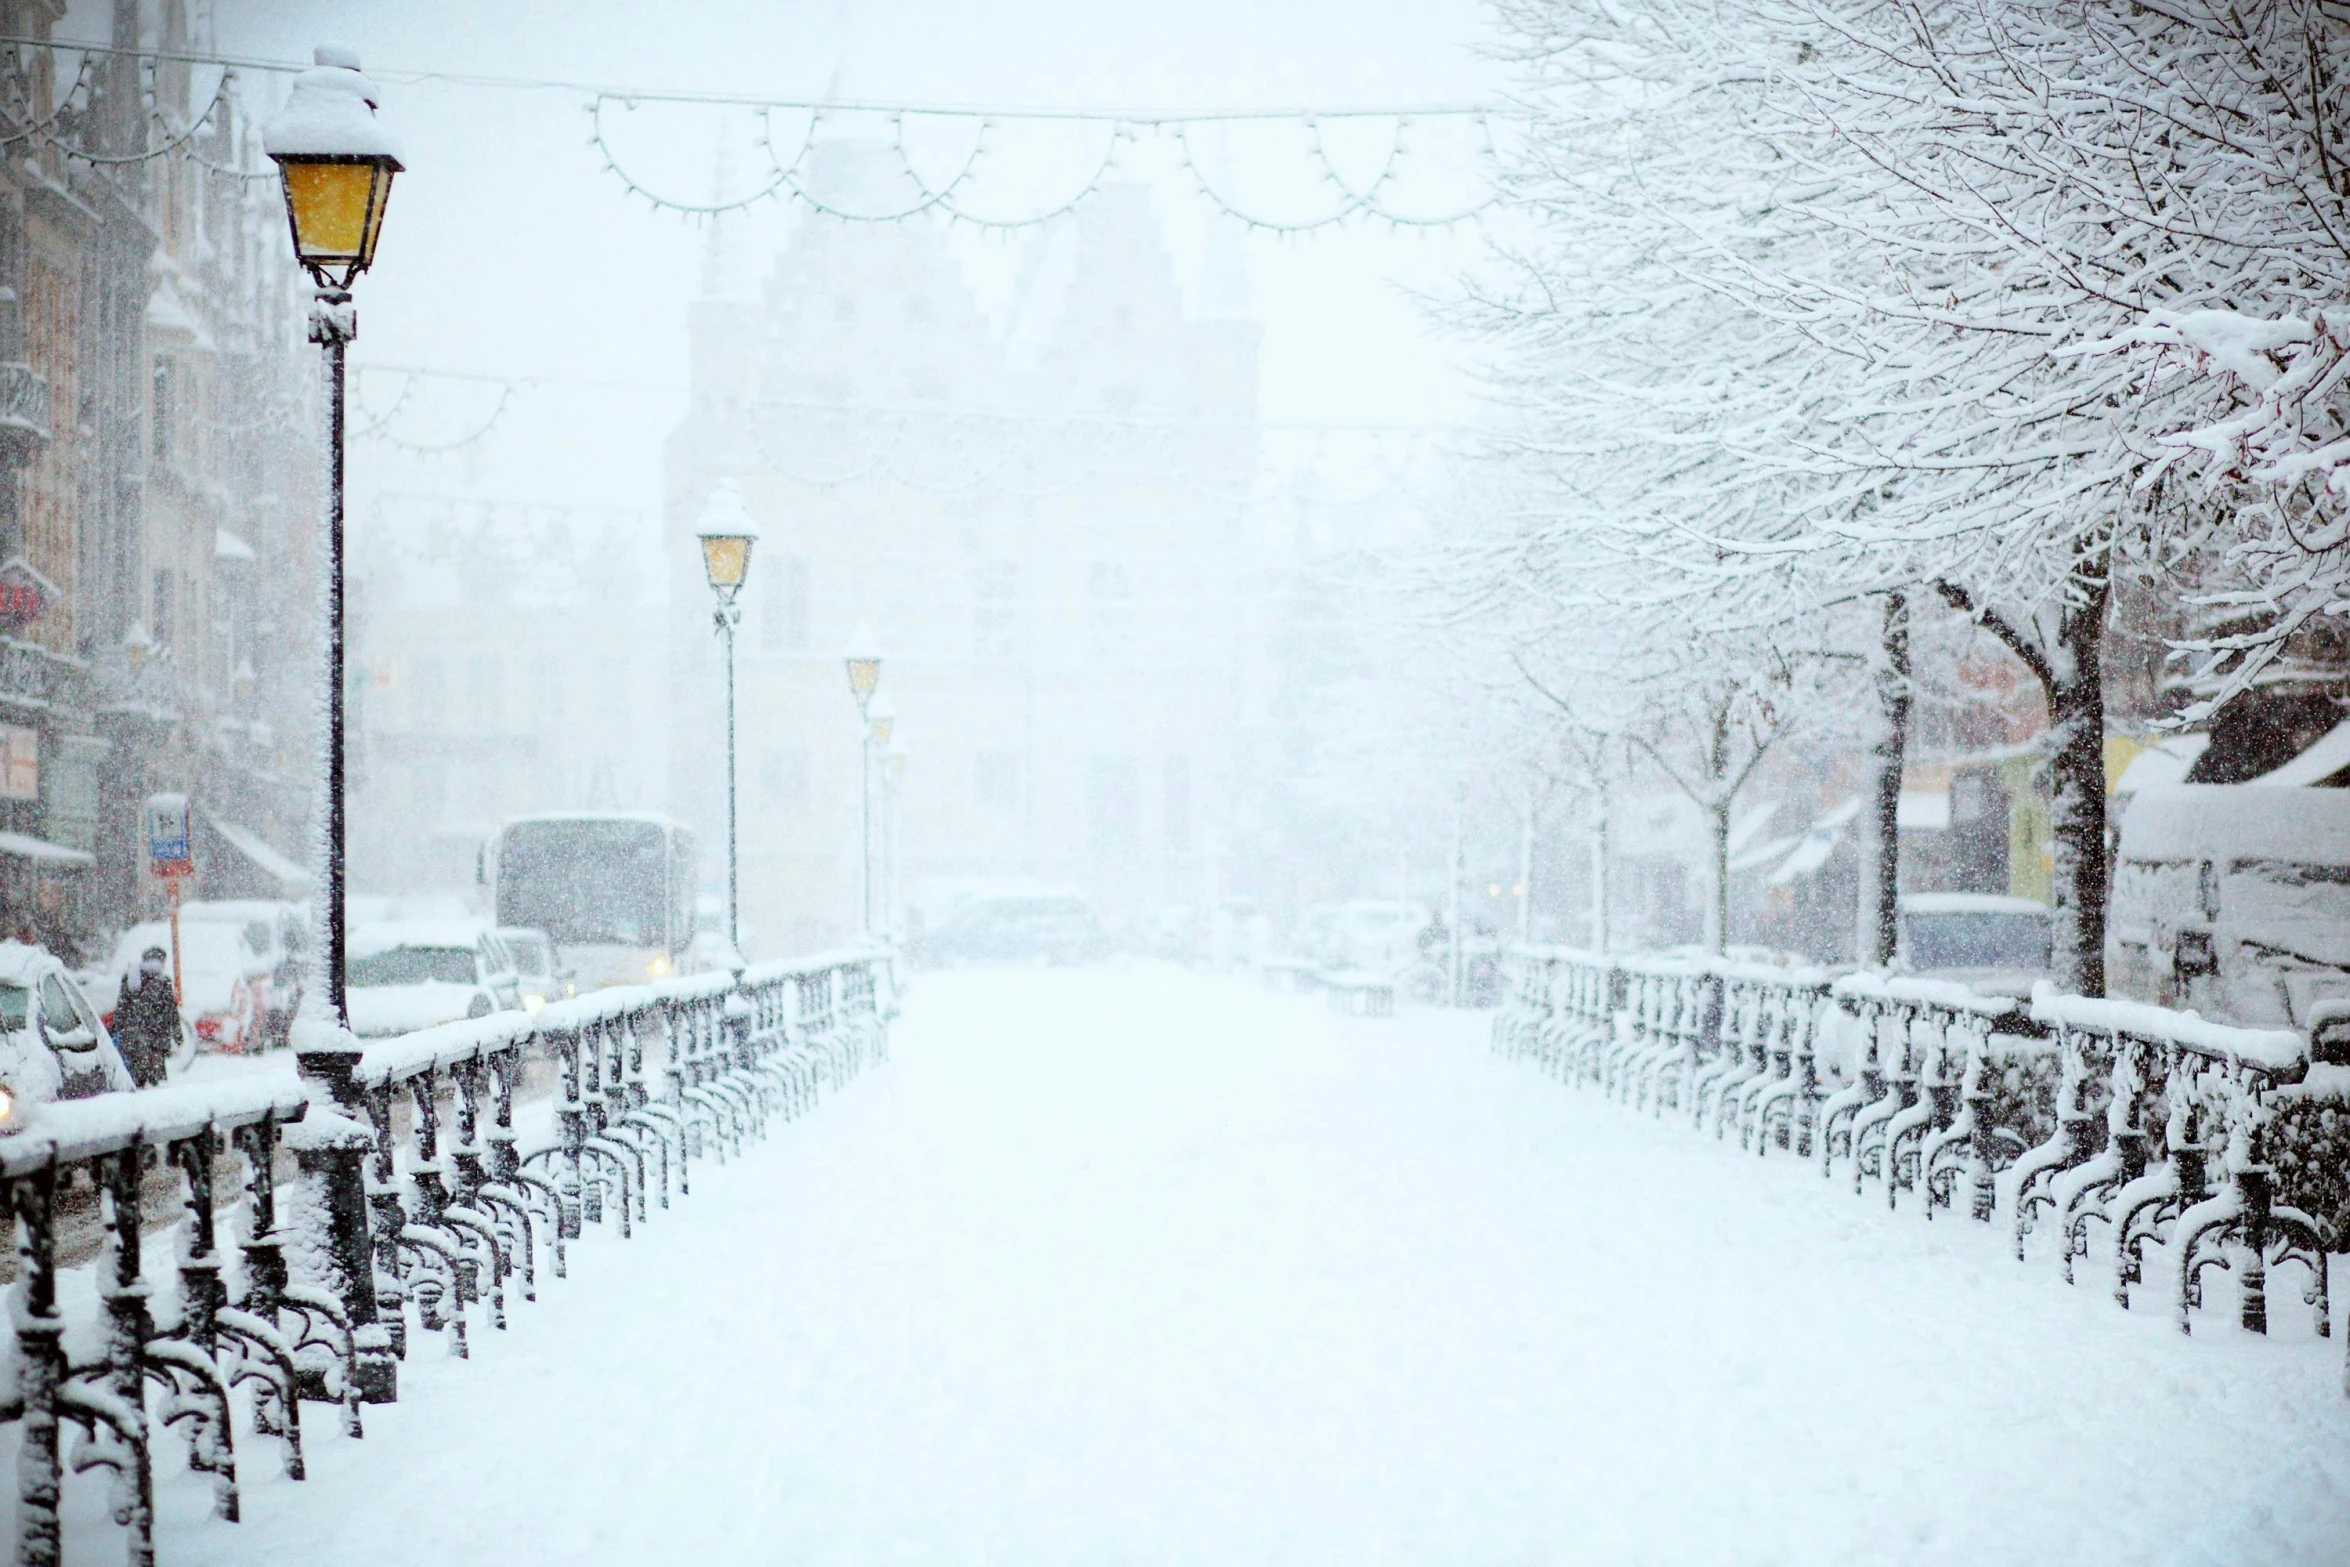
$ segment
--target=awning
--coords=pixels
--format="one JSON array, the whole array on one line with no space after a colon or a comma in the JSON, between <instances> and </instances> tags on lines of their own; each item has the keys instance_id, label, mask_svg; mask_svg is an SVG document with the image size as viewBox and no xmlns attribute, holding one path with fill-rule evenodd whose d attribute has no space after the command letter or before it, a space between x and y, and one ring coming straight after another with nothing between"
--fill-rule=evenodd
<instances>
[{"instance_id":1,"label":"awning","mask_svg":"<svg viewBox=\"0 0 2350 1567\"><path fill-rule=\"evenodd\" d=\"M95 862L92 854L13 832L0 832L0 855L25 860L41 866L62 870L78 870L90 868Z\"/></svg>"},{"instance_id":2,"label":"awning","mask_svg":"<svg viewBox=\"0 0 2350 1567\"><path fill-rule=\"evenodd\" d=\"M277 851L253 831L227 821L206 810L202 817L220 840L249 863L254 870L277 884L282 897L296 899L308 895L313 885L311 873Z\"/></svg>"}]
</instances>

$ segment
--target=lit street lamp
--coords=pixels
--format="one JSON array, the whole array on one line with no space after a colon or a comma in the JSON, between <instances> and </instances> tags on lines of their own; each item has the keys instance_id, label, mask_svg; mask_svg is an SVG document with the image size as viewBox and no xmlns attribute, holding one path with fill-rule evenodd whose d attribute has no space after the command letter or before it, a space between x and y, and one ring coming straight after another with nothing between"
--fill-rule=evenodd
<instances>
[{"instance_id":1,"label":"lit street lamp","mask_svg":"<svg viewBox=\"0 0 2350 1567\"><path fill-rule=\"evenodd\" d=\"M872 875L872 739L869 723L870 710L880 678L883 656L870 628L861 622L856 626L843 658L852 697L857 703L860 721L861 813L861 858L860 887L863 931L870 936L874 927Z\"/></svg>"},{"instance_id":2,"label":"lit street lamp","mask_svg":"<svg viewBox=\"0 0 2350 1567\"><path fill-rule=\"evenodd\" d=\"M374 260L393 176L402 171L396 143L375 116L378 95L350 49L322 44L314 53L315 67L296 76L285 106L264 130L263 147L280 169L295 255L317 286L308 316L308 337L325 353L329 433L324 563L326 613L324 830L319 836L324 872L314 880L325 918L320 956L326 1016L297 1018L294 1044L298 1071L322 1084L345 1116L364 1120L363 1094L355 1080L359 1043L349 1034L346 1004L346 855L344 577L346 349L357 333L350 285ZM304 1170L320 1175L330 1216L334 1270L355 1344L359 1393L369 1403L396 1398L397 1368L379 1307L401 1312L397 1282L383 1281L390 1299L379 1296L366 1188L358 1150L330 1145L296 1155Z\"/></svg>"},{"instance_id":3,"label":"lit street lamp","mask_svg":"<svg viewBox=\"0 0 2350 1567\"><path fill-rule=\"evenodd\" d=\"M705 508L697 532L702 551L706 577L717 601L713 620L724 647L726 704L727 802L728 946L736 964L742 961L739 940L739 889L734 634L740 614L737 598L745 580L759 533L733 480L722 480L714 489Z\"/></svg>"},{"instance_id":4,"label":"lit street lamp","mask_svg":"<svg viewBox=\"0 0 2350 1567\"><path fill-rule=\"evenodd\" d=\"M328 1005L336 1028L345 1027L346 863L343 564L346 349L357 333L350 284L374 259L393 176L403 170L396 143L376 118L377 90L359 70L355 51L323 44L314 51L315 67L296 76L287 105L265 130L264 148L280 168L295 253L316 284L307 333L326 356L330 428L326 557L327 587L327 744L325 873L319 880L325 910L326 938L322 957Z\"/></svg>"}]
</instances>

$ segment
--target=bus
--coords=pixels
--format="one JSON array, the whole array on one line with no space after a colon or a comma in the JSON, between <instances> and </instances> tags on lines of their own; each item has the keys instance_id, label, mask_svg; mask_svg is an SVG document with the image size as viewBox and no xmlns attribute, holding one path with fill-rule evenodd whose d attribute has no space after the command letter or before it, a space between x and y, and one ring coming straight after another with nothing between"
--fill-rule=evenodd
<instances>
[{"instance_id":1,"label":"bus","mask_svg":"<svg viewBox=\"0 0 2350 1567\"><path fill-rule=\"evenodd\" d=\"M520 816L504 822L485 852L481 879L488 885L497 926L546 931L571 965L580 989L654 981L685 971L695 938L697 870L693 833L670 818L650 812L572 812Z\"/></svg>"}]
</instances>

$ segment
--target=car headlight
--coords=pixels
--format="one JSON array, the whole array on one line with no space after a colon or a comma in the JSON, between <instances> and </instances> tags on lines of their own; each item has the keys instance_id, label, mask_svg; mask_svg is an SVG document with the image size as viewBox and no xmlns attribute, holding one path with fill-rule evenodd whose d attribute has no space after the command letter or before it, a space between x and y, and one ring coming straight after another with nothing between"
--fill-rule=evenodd
<instances>
[{"instance_id":1,"label":"car headlight","mask_svg":"<svg viewBox=\"0 0 2350 1567\"><path fill-rule=\"evenodd\" d=\"M534 1015L545 1005L545 997L537 993L531 992L523 992L521 999L525 1012Z\"/></svg>"},{"instance_id":2,"label":"car headlight","mask_svg":"<svg viewBox=\"0 0 2350 1567\"><path fill-rule=\"evenodd\" d=\"M657 955L648 963L648 973L650 977L657 979L665 977L669 974L671 965L667 955Z\"/></svg>"},{"instance_id":3,"label":"car headlight","mask_svg":"<svg viewBox=\"0 0 2350 1567\"><path fill-rule=\"evenodd\" d=\"M16 1102L13 1092L4 1086L0 1086L0 1125L5 1125L13 1119Z\"/></svg>"}]
</instances>

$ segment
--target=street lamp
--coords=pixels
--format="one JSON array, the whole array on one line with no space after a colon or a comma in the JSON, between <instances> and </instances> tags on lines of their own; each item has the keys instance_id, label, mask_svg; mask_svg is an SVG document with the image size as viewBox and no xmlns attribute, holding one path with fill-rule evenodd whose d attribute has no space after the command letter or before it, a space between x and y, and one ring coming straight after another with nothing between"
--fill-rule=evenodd
<instances>
[{"instance_id":1,"label":"street lamp","mask_svg":"<svg viewBox=\"0 0 2350 1567\"><path fill-rule=\"evenodd\" d=\"M728 945L736 963L742 962L739 941L739 869L737 839L737 783L734 654L734 634L740 615L737 599L747 575L759 530L747 511L737 484L731 480L721 480L712 491L697 528L707 580L716 598L715 625L724 647L726 703L727 799Z\"/></svg>"},{"instance_id":2,"label":"street lamp","mask_svg":"<svg viewBox=\"0 0 2350 1567\"><path fill-rule=\"evenodd\" d=\"M327 824L323 839L325 873L319 880L327 920L323 952L327 1001L335 1028L347 1027L345 873L346 859L343 576L346 349L357 333L350 283L374 261L393 176L402 171L396 142L376 118L377 89L360 71L354 50L325 44L314 50L314 67L296 76L286 106L264 131L264 149L280 168L295 254L316 285L307 334L325 352L330 426L326 555Z\"/></svg>"},{"instance_id":3,"label":"street lamp","mask_svg":"<svg viewBox=\"0 0 2350 1567\"><path fill-rule=\"evenodd\" d=\"M296 1068L323 1085L342 1115L364 1122L366 1098L355 1077L360 1045L349 1032L346 1002L346 862L344 578L346 351L357 330L349 285L373 263L393 176L402 171L397 145L375 116L377 93L349 48L321 44L314 53L314 68L297 75L284 108L263 130L264 151L279 165L295 255L316 286L308 318L308 337L325 356L329 432L325 542L325 822L319 848L324 872L313 881L325 915L322 950L324 1029L313 1016L296 1018ZM323 1147L297 1155L306 1171L321 1175L336 1238L332 1259L355 1345L360 1396L371 1403L395 1399L398 1374L378 1308L399 1309L396 1282L387 1301L379 1297L366 1186L356 1149Z\"/></svg>"},{"instance_id":4,"label":"street lamp","mask_svg":"<svg viewBox=\"0 0 2350 1567\"><path fill-rule=\"evenodd\" d=\"M884 801L882 831L882 903L885 920L893 930L897 929L895 906L898 901L902 792L909 751L901 734L887 741L882 760Z\"/></svg>"},{"instance_id":5,"label":"street lamp","mask_svg":"<svg viewBox=\"0 0 2350 1567\"><path fill-rule=\"evenodd\" d=\"M888 805L886 780L882 781L882 800L877 825L872 801L877 759L886 749L894 732L895 704L889 690L879 690L866 702L863 762L866 790L865 839L865 922L868 935L887 924L886 838Z\"/></svg>"},{"instance_id":6,"label":"street lamp","mask_svg":"<svg viewBox=\"0 0 2350 1567\"><path fill-rule=\"evenodd\" d=\"M863 931L870 937L874 927L872 860L872 739L870 715L884 657L869 626L859 622L843 655L851 695L857 704L860 718L861 846L860 887Z\"/></svg>"}]
</instances>

